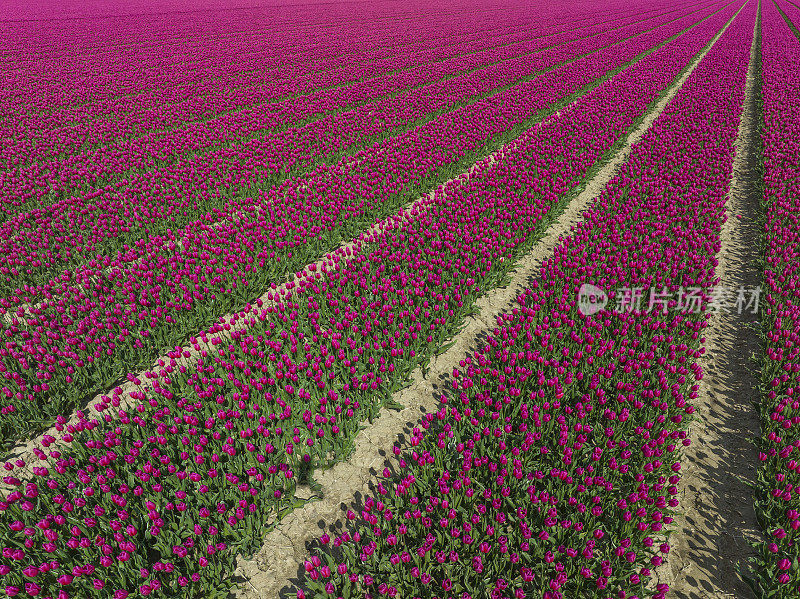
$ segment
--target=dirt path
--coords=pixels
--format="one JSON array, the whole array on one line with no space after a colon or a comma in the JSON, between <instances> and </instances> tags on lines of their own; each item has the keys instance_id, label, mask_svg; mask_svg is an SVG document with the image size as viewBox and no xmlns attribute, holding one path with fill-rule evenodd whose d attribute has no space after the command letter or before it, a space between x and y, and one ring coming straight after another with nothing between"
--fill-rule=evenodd
<instances>
[{"instance_id":1,"label":"dirt path","mask_svg":"<svg viewBox=\"0 0 800 599\"><path fill-rule=\"evenodd\" d=\"M400 411L383 410L377 419L355 439L353 455L314 478L322 490L316 495L308 488L298 489L298 497L313 499L286 515L266 536L261 549L250 559L239 558L233 581L238 584L230 596L237 599L289 599L288 584L299 574L311 543L318 538L324 528L340 520L343 508L368 493L374 476L387 465L392 448L398 438L410 434L422 414L438 409L438 399L450 378L453 368L466 353L474 351L494 328L497 317L511 308L520 294L538 274L543 260L551 256L561 236L568 235L571 227L581 221L583 213L617 173L630 153L631 148L645 133L677 92L705 54L707 49L674 84L625 141L624 145L608 160L596 174L578 188L564 211L511 273L510 285L488 292L476 302L477 314L467 322L448 351L432 359L426 375L419 368L412 373L410 386L394 394L392 399L404 408ZM716 42L724 29L712 40Z\"/></svg>"},{"instance_id":2,"label":"dirt path","mask_svg":"<svg viewBox=\"0 0 800 599\"><path fill-rule=\"evenodd\" d=\"M732 310L715 314L706 331L706 353L701 361L704 373L695 405L697 412L688 432L693 444L686 450L680 499L683 516L675 520L674 544L669 559L657 573L659 581L670 584L669 599L728 598L743 599L754 596L736 571L736 563L744 564L753 552L746 541L758 539L760 535L753 504L752 490L746 485L755 481L757 454L752 440L758 436L759 422L754 405L758 400L759 372L751 357L760 353L758 330L759 316L748 311ZM745 107L737 141L737 153L727 211L728 221L723 225L717 274L722 286L735 290L742 286L749 288L761 285L759 244L754 242L760 238L760 143L757 125L761 118L757 103L760 93L760 15L759 11L747 79Z\"/></svg>"}]
</instances>

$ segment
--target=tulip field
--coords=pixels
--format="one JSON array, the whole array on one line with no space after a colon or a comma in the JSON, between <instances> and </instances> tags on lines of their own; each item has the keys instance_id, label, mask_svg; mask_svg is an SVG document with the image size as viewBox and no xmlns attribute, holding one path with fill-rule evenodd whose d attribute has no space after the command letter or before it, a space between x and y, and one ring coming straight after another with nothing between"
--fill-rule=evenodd
<instances>
[{"instance_id":1,"label":"tulip field","mask_svg":"<svg viewBox=\"0 0 800 599\"><path fill-rule=\"evenodd\" d=\"M484 52L439 61L434 69L421 66L366 82L363 101L346 111L353 92L342 93L340 87L284 102L262 103L245 117L251 130L242 140L227 116L168 132L183 153L161 168L141 168L137 174L120 173L82 179L84 186L61 200L63 182L35 175L23 179L41 208L16 213L21 206L8 206L2 272L7 272L5 333L17 339L9 368L0 434L6 441L64 413L134 370L140 371L168 349L214 324L219 316L244 307L271 284L304 267L358 232L447 180L585 88L706 17L720 6L660 14L606 29L594 25L503 47L501 59L477 69ZM76 173L113 169L116 161L102 157L120 151L126 169L140 160L131 154L144 138L129 142L68 158L70 165L58 166L56 157L37 167L71 182L71 164L83 161ZM301 115L290 116L287 104L324 117L304 123ZM26 197L13 173L8 183L9 197ZM219 142L192 152L192 137ZM349 76L336 68L336 77L355 77L361 66L353 65ZM284 124L273 132L261 118ZM159 143L160 161L173 152ZM100 305L114 316L98 319ZM88 122L86 137L97 123Z\"/></svg>"},{"instance_id":2,"label":"tulip field","mask_svg":"<svg viewBox=\"0 0 800 599\"><path fill-rule=\"evenodd\" d=\"M162 597L227 599L236 591L236 559L253 555L320 474L350 457L355 442L383 411L400 409L395 395L455 341L486 295L503 287L580 192L642 127L617 170L478 345L455 364L437 406L401 436L369 496L354 494L339 523L325 522L312 548L305 545L281 596L303 599L664 598L672 596L658 569L668 565L675 520L682 516L681 475L698 393L732 176L749 75L759 77L755 101L764 120L747 140L763 154L763 240L763 287L760 416L752 500L763 534L745 574L756 598L800 598L800 349L800 236L800 4L789 0L562 0L541 5L510 0L444 3L348 2L251 4L203 0L190 7L168 0L134 0L126 6L101 1L4 8L0 62L0 453L0 596L56 599ZM696 312L671 299L658 310L580 312L577 292L586 283L609 289L702 290Z\"/></svg>"}]
</instances>

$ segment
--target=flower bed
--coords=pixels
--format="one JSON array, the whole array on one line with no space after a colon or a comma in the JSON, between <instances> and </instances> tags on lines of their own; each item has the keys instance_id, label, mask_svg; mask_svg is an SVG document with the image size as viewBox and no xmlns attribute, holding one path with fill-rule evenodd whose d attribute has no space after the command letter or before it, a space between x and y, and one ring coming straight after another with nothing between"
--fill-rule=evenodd
<instances>
[{"instance_id":1,"label":"flower bed","mask_svg":"<svg viewBox=\"0 0 800 599\"><path fill-rule=\"evenodd\" d=\"M145 29L135 18L118 25L113 35L117 45L89 57L83 49L97 43L107 25L101 21L77 24L64 35L73 43L47 45L48 36L34 37L24 26L8 35L18 47L35 38L39 47L12 57L27 70L27 77L14 80L14 94L0 96L3 108L21 118L1 122L0 133L13 139L16 143L0 148L0 167L9 168L56 156L67 155L108 141L240 108L255 101L312 93L319 85L348 84L458 53L459 46L479 48L485 40L508 43L533 38L537 31L592 25L583 13L568 17L543 14L534 25L520 20L522 10L511 5L498 12L475 9L469 25L452 19L453 9L430 12L422 22L413 15L401 15L388 28L375 26L385 15L359 22L346 18L312 14L311 19L290 18L278 11L249 11L246 17L218 10L191 23L205 33L201 41L169 22ZM74 78L91 78L81 91L89 97L75 97ZM142 68L130 69L131 54L135 55ZM286 53L292 53L292 63L286 64ZM57 70L60 76L54 82L51 70ZM361 61L361 71L351 69Z\"/></svg>"},{"instance_id":2,"label":"flower bed","mask_svg":"<svg viewBox=\"0 0 800 599\"><path fill-rule=\"evenodd\" d=\"M290 504L297 479L305 480L329 459L342 458L359 427L454 330L481 290L503 281L503 274L545 228L557 205L686 66L737 9L733 5L673 43L641 60L526 134L492 166L485 165L474 179L452 181L427 200L411 222L403 221L366 240L352 252L331 255L337 267L305 277L297 294L265 310L252 305L240 316L251 321L246 331L235 332L231 342L211 342L219 351L203 356L192 371L165 363L157 386L132 411L102 420L84 419L58 447L44 453L31 481L13 480L14 464L7 464L7 483L19 485L0 505L0 529L4 548L0 562L6 592L73 597L94 596L122 598L134 592L164 596L213 597L226 592L224 576L230 574L235 551L257 547L264 525ZM116 395L111 393L100 412L114 408Z\"/></svg>"},{"instance_id":3,"label":"flower bed","mask_svg":"<svg viewBox=\"0 0 800 599\"><path fill-rule=\"evenodd\" d=\"M314 36L328 34L335 25L317 23L266 30L260 19L223 45L226 36L209 34L201 44L184 34L156 46L138 45L142 70L126 81L129 53L103 52L90 75L105 71L106 81L92 89L91 101L77 106L70 103L63 107L42 106L39 111L27 114L27 120L4 123L3 133L26 131L29 135L19 138L14 146L0 148L6 167L46 162L49 169L58 168L51 159L68 159L74 167L76 155L98 148L217 117L264 103L318 92L320 88L348 87L371 78L491 47L518 42L534 36L543 26L516 28L507 23L498 28L496 21L484 22L479 18L474 27L456 27L447 35L437 35L422 41L417 38L424 28L444 25L437 22L400 21L401 27L377 29L372 23L355 27L349 21L341 22L336 34L321 41ZM64 79L80 76L86 65L58 52L50 60L57 62L67 60L68 64L59 66ZM134 45L141 30L119 31L119 45ZM165 66L173 67L176 61L182 65L167 80L163 75ZM36 177L37 168L15 174L19 177ZM28 102L16 108L30 111L36 103ZM211 28L218 13L202 25ZM292 53L292 64L285 65L285 54ZM24 66L43 68L38 60ZM354 35L358 41L359 50L351 48ZM90 43L91 35L77 42ZM128 83L122 96L120 86Z\"/></svg>"},{"instance_id":4,"label":"flower bed","mask_svg":"<svg viewBox=\"0 0 800 599\"><path fill-rule=\"evenodd\" d=\"M762 320L766 352L761 373L762 383L760 461L757 480L756 511L766 536L765 542L759 545L758 563L753 570L754 584L763 597L790 598L800 594L800 534L800 475L798 471L797 450L800 446L800 404L797 397L800 392L800 361L797 348L800 326L798 270L800 246L798 238L797 215L800 211L798 144L800 109L798 103L800 63L796 50L800 49L800 42L772 1L762 4L762 102L764 118L763 141L765 187L763 200L766 242ZM796 24L800 24L800 9L782 1L779 5Z\"/></svg>"}]
</instances>

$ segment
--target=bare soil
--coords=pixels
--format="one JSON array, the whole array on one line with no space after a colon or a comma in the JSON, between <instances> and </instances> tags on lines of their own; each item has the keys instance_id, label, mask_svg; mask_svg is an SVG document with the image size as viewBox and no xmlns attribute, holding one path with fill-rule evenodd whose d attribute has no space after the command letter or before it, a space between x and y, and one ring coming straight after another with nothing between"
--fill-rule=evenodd
<instances>
[{"instance_id":1,"label":"bare soil","mask_svg":"<svg viewBox=\"0 0 800 599\"><path fill-rule=\"evenodd\" d=\"M692 444L686 451L679 499L683 516L675 519L672 550L667 561L656 573L659 581L670 585L669 599L728 598L745 599L754 595L737 572L737 564L743 565L754 553L747 542L761 538L753 504L753 494L748 485L754 483L758 456L754 441L759 431L758 416L754 406L758 402L759 372L753 357L760 355L759 316L748 310L717 311L706 330L706 353L701 361L704 374L695 404L696 418L688 429ZM760 114L758 102L760 95L760 17L756 24L747 81L745 103L736 146L737 152L727 210L727 219L722 229L718 268L719 285L735 290L742 286L749 288L761 285L760 226Z\"/></svg>"}]
</instances>

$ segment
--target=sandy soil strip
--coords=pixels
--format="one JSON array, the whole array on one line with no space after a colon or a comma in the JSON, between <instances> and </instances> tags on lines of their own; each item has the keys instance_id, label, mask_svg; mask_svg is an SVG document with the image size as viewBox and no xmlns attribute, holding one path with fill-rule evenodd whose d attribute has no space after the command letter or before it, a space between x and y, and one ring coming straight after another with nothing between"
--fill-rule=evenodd
<instances>
[{"instance_id":1,"label":"sandy soil strip","mask_svg":"<svg viewBox=\"0 0 800 599\"><path fill-rule=\"evenodd\" d=\"M754 596L736 571L737 562L742 565L753 552L747 542L760 538L760 531L753 506L752 490L746 484L755 482L757 454L753 439L758 437L759 421L754 405L758 400L759 372L751 358L760 354L758 330L760 319L748 309L739 314L736 308L713 315L706 332L706 353L701 361L704 377L699 384L699 396L695 402L696 416L689 429L692 445L687 448L681 484L680 503L683 515L675 519L672 550L667 561L656 573L659 581L671 585L670 599L728 598L743 599ZM760 143L758 123L761 118L758 102L761 86L760 14L759 10L748 73L744 108L736 145L737 152L727 210L728 221L723 225L717 273L721 286L734 290L760 285L762 276L759 266L760 210Z\"/></svg>"},{"instance_id":2,"label":"sandy soil strip","mask_svg":"<svg viewBox=\"0 0 800 599\"><path fill-rule=\"evenodd\" d=\"M711 44L676 82L627 138L622 146L593 177L581 184L562 214L548 229L533 249L520 260L511 274L511 282L507 287L495 289L476 301L477 315L469 319L448 351L430 360L426 376L419 367L412 373L410 386L394 394L392 399L404 407L399 411L383 410L370 426L360 433L355 440L353 453L350 458L313 477L322 490L316 495L307 487L298 489L297 497L313 499L289 513L266 535L261 549L249 559L239 558L233 581L239 587L232 589L231 597L239 599L288 599L288 583L299 575L311 543L317 539L324 528L342 519L342 508L362 499L368 492L374 476L386 466L394 444L403 434L408 435L419 420L420 415L438 409L438 399L450 378L453 368L464 355L477 349L495 326L497 317L512 308L520 294L538 274L543 260L549 258L562 236L566 236L617 172L630 153L631 148L645 133L678 91L708 50ZM712 46L726 29L727 25L713 39Z\"/></svg>"}]
</instances>

